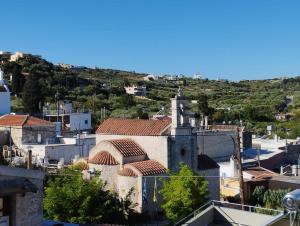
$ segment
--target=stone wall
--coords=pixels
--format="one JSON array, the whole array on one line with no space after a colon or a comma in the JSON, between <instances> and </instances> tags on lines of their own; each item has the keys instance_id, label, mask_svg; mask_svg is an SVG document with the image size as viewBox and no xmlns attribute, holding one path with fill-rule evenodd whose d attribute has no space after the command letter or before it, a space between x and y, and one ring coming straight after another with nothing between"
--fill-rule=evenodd
<instances>
[{"instance_id":1,"label":"stone wall","mask_svg":"<svg viewBox=\"0 0 300 226\"><path fill-rule=\"evenodd\" d=\"M190 135L192 136L175 136L171 137L169 141L170 144L169 149L169 163L170 169L174 171L178 171L179 169L179 165L180 163L184 163L194 170L195 171L197 167L197 153L198 153L197 149L196 136Z\"/></svg>"},{"instance_id":2,"label":"stone wall","mask_svg":"<svg viewBox=\"0 0 300 226\"><path fill-rule=\"evenodd\" d=\"M8 131L0 131L0 147L9 143L9 135Z\"/></svg>"},{"instance_id":3,"label":"stone wall","mask_svg":"<svg viewBox=\"0 0 300 226\"><path fill-rule=\"evenodd\" d=\"M40 134L41 138L41 143L46 143L47 140L55 138L56 134L54 125L52 126L24 126L22 130L22 143L38 143L38 134Z\"/></svg>"},{"instance_id":4,"label":"stone wall","mask_svg":"<svg viewBox=\"0 0 300 226\"><path fill-rule=\"evenodd\" d=\"M44 176L43 172L36 170L29 170L21 168L14 168L6 166L0 166L0 180L12 179L23 178L30 180L38 189L37 193L32 193L28 192L24 194L14 194L10 196L10 212L9 214L10 218L11 226L41 226L43 218L43 182Z\"/></svg>"}]
</instances>

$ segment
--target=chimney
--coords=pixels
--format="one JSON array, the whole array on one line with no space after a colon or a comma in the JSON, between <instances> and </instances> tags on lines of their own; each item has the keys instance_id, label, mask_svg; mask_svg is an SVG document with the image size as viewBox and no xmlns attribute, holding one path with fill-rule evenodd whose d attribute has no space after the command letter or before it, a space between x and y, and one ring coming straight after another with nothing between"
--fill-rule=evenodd
<instances>
[{"instance_id":1,"label":"chimney","mask_svg":"<svg viewBox=\"0 0 300 226\"><path fill-rule=\"evenodd\" d=\"M28 158L27 165L27 169L32 169L32 150L28 150Z\"/></svg>"}]
</instances>

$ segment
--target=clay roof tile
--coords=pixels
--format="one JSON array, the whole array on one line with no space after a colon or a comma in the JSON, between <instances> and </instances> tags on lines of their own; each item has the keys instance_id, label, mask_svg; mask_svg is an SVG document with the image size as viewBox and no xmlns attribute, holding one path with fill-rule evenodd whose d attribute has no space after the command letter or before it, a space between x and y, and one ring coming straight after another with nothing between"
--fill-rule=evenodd
<instances>
[{"instance_id":1,"label":"clay roof tile","mask_svg":"<svg viewBox=\"0 0 300 226\"><path fill-rule=\"evenodd\" d=\"M124 157L137 156L146 155L146 154L140 146L132 140L130 139L115 139L113 140L108 140L107 142L111 143Z\"/></svg>"},{"instance_id":2,"label":"clay roof tile","mask_svg":"<svg viewBox=\"0 0 300 226\"><path fill-rule=\"evenodd\" d=\"M119 163L117 161L109 152L105 151L101 151L99 152L91 158L88 162L93 164L104 165L118 165Z\"/></svg>"},{"instance_id":3,"label":"clay roof tile","mask_svg":"<svg viewBox=\"0 0 300 226\"><path fill-rule=\"evenodd\" d=\"M171 124L171 119L168 117L166 117L162 119L153 120L155 119L150 120L134 119L128 119L110 118L104 121L98 128L96 132L96 133L101 134L127 135L151 136L157 136L162 134Z\"/></svg>"},{"instance_id":4,"label":"clay roof tile","mask_svg":"<svg viewBox=\"0 0 300 226\"><path fill-rule=\"evenodd\" d=\"M151 175L162 174L166 172L166 168L157 161L155 160L144 160L146 161L142 161L130 163L128 164L130 165L137 169L143 176Z\"/></svg>"}]
</instances>

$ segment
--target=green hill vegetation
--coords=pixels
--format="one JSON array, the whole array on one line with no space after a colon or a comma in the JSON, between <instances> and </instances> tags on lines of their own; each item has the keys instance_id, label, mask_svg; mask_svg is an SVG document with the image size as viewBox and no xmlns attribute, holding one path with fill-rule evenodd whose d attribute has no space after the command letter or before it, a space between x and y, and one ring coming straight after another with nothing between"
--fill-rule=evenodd
<instances>
[{"instance_id":1,"label":"green hill vegetation","mask_svg":"<svg viewBox=\"0 0 300 226\"><path fill-rule=\"evenodd\" d=\"M190 100L194 100L190 107L192 112L196 113L196 117L200 118L201 114L209 115L210 123L224 123L239 124L241 120L247 128L258 134L266 134L266 125L275 125L276 133L281 137L289 136L295 138L300 136L300 77L263 80L245 80L237 82L210 80L206 79L198 80L187 77L180 78L176 81L164 79L144 81L146 74L117 70L80 67L66 68L51 63L41 58L30 55L11 63L5 56L0 56L0 66L10 82L10 87L12 91L12 111L19 113L23 112L37 115L41 114L41 106L47 102L52 103L54 108L56 100L71 100L76 109L85 109L93 112L93 124L97 126L104 117L100 110L105 108L105 117L144 118L150 117L164 107L167 111L170 107L170 99L176 94L179 86ZM125 94L124 85L145 85L149 91L147 98L138 98ZM275 115L286 116L286 120L276 120Z\"/></svg>"}]
</instances>

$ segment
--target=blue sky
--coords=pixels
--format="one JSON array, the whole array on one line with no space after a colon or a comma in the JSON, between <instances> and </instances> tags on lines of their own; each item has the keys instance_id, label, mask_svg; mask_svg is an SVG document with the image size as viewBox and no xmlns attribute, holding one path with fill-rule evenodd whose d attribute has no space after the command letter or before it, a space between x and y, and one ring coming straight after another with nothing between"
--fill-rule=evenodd
<instances>
[{"instance_id":1,"label":"blue sky","mask_svg":"<svg viewBox=\"0 0 300 226\"><path fill-rule=\"evenodd\" d=\"M0 1L1 19L0 50L21 51L40 54L45 58L55 63L62 62L78 65L94 66L160 74L162 73L191 75L199 71L204 77L213 78L221 77L233 80L269 78L285 75L290 76L300 75L300 1L265 0L134 0L24 0Z\"/></svg>"}]
</instances>

